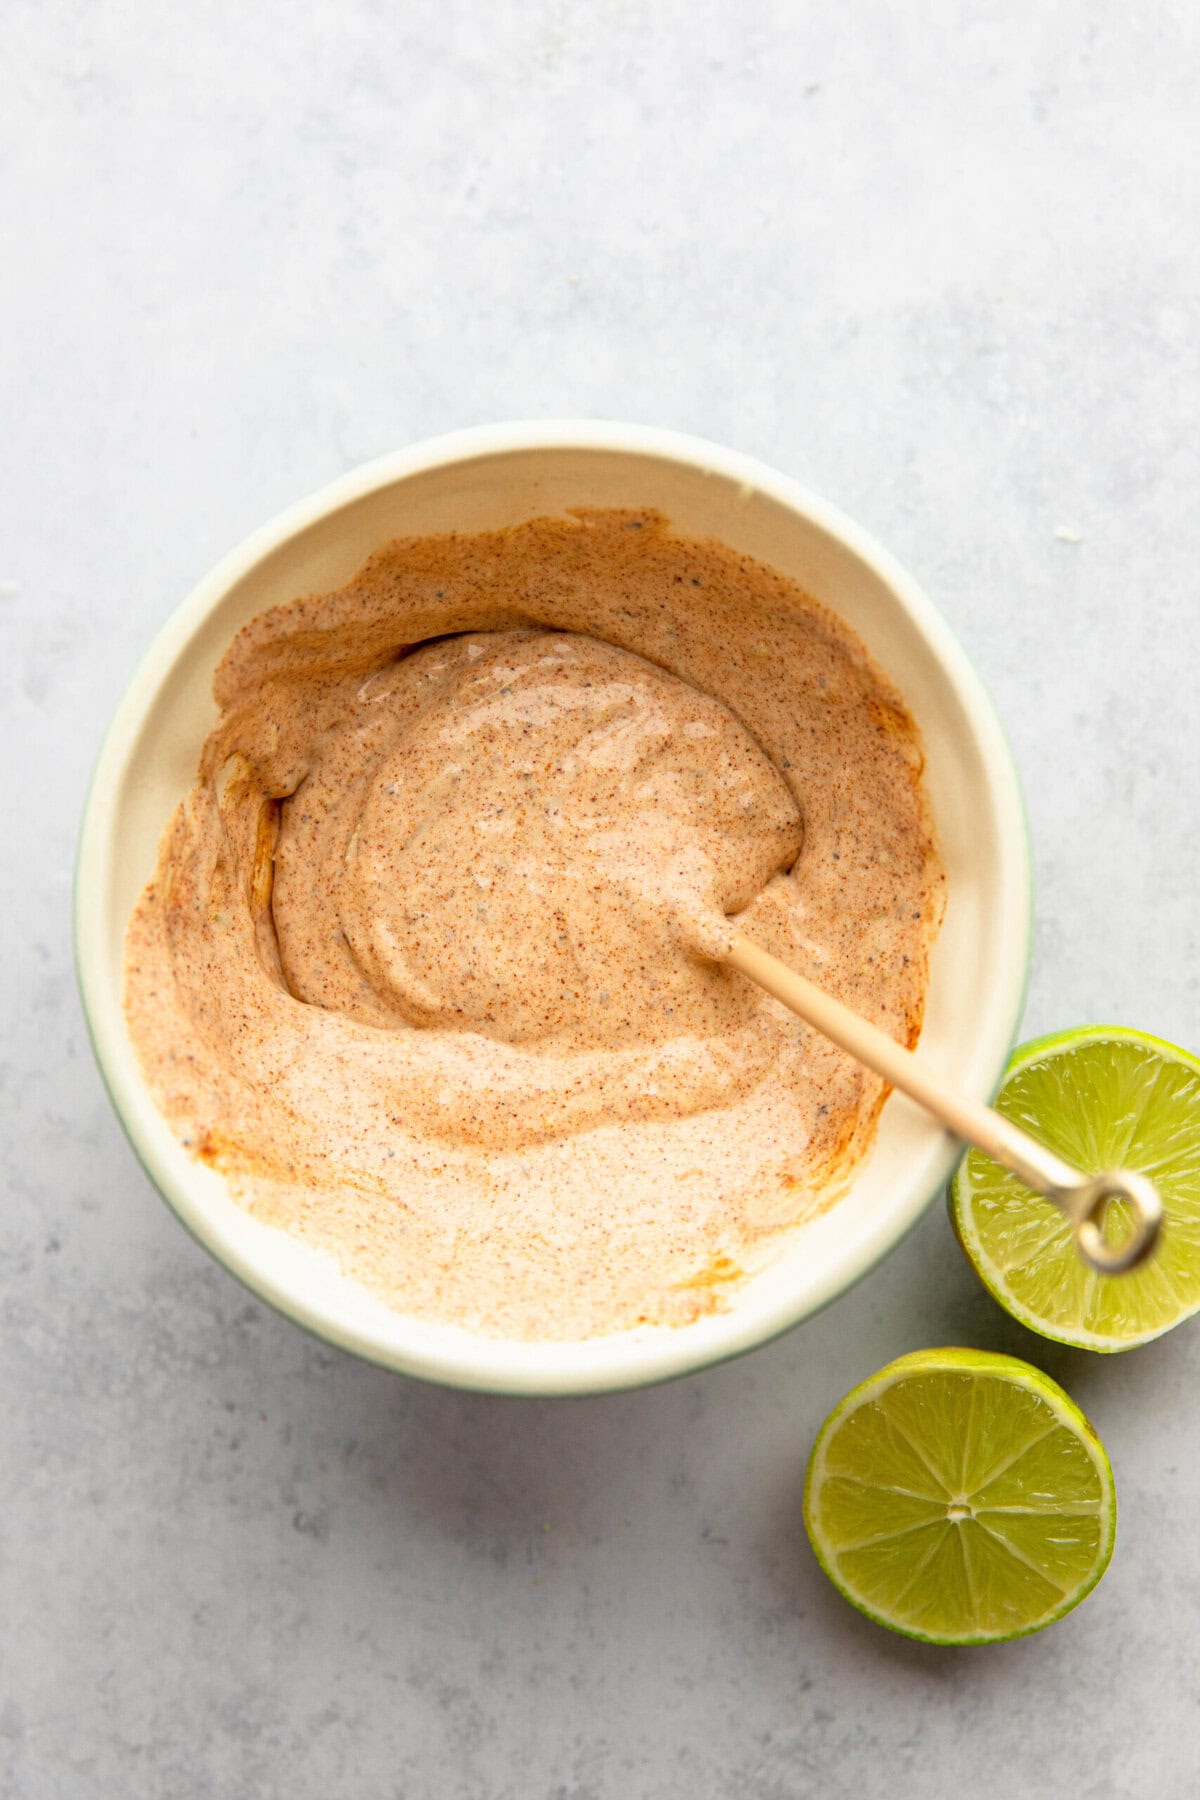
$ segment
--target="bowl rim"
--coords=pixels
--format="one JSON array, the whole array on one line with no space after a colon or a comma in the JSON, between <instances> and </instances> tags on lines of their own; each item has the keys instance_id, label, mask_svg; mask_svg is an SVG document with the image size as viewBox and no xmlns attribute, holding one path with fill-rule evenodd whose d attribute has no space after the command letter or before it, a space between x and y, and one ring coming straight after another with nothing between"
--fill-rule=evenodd
<instances>
[{"instance_id":1,"label":"bowl rim","mask_svg":"<svg viewBox=\"0 0 1200 1800\"><path fill-rule=\"evenodd\" d=\"M725 478L765 495L841 544L882 582L938 662L972 721L1001 840L1004 915L1009 928L1007 985L993 1004L995 1053L974 1097L989 1101L1000 1083L1024 1008L1032 946L1032 856L1026 809L1008 739L989 694L946 620L899 561L838 507L757 459L692 434L605 419L516 420L464 428L418 442L360 465L276 514L220 559L166 619L136 667L102 740L83 808L74 875L73 938L77 982L93 1054L119 1122L146 1175L191 1235L258 1298L320 1338L386 1368L460 1388L535 1396L599 1393L637 1387L693 1373L758 1348L822 1310L878 1265L918 1222L947 1180L962 1151L949 1138L903 1195L851 1243L823 1279L796 1297L757 1307L740 1305L683 1328L643 1328L577 1343L524 1343L440 1327L442 1346L406 1349L370 1330L326 1315L226 1238L203 1199L158 1153L134 1120L148 1089L128 1049L123 1003L105 978L103 914L90 898L105 889L112 860L111 824L131 748L160 686L195 632L232 586L296 534L378 489L449 464L527 451L600 451L665 460Z\"/></svg>"}]
</instances>

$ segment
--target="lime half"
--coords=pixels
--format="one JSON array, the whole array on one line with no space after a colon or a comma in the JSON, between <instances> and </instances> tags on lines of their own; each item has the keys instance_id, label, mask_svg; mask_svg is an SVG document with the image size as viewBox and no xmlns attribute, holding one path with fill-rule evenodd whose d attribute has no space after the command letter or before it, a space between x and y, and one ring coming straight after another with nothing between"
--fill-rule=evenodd
<instances>
[{"instance_id":1,"label":"lime half","mask_svg":"<svg viewBox=\"0 0 1200 1800\"><path fill-rule=\"evenodd\" d=\"M1057 1621L1091 1592L1109 1564L1115 1535L1116 1505L1111 1469L1104 1447L1083 1414L1055 1382L1018 1358L950 1347L902 1357L853 1390L825 1421L810 1457L804 1500L805 1526L822 1569L853 1605L876 1622L905 1635L941 1644L979 1644L1025 1636Z\"/></svg>"},{"instance_id":2,"label":"lime half","mask_svg":"<svg viewBox=\"0 0 1200 1800\"><path fill-rule=\"evenodd\" d=\"M950 1212L960 1243L983 1282L1006 1310L1031 1330L1063 1343L1104 1352L1124 1350L1154 1338L1200 1309L1200 1060L1171 1044L1129 1029L1097 1026L1041 1037L1014 1052L996 1107L1088 1175L1119 1166L1146 1173L1159 1187L1166 1215L1162 1237L1151 1259L1130 1273L1108 1277L1088 1268L1075 1249L1069 1224L1059 1210L978 1151L969 1151L952 1180ZM1105 1228L1115 1238L1122 1228L1119 1218Z\"/></svg>"}]
</instances>

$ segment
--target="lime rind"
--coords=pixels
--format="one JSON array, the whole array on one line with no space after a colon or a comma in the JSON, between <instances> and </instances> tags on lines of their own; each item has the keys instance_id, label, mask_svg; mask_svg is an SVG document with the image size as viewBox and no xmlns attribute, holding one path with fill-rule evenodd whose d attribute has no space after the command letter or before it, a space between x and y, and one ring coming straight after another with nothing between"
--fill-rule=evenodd
<instances>
[{"instance_id":1,"label":"lime rind","mask_svg":"<svg viewBox=\"0 0 1200 1800\"><path fill-rule=\"evenodd\" d=\"M1157 1253L1136 1271L1116 1277L1100 1277L1078 1258L1069 1227L1058 1211L976 1150L967 1152L951 1184L949 1210L962 1247L992 1296L1019 1322L1045 1338L1102 1353L1120 1352L1152 1340L1200 1310L1200 1059L1167 1041L1127 1027L1087 1026L1039 1037L1013 1053L996 1105L1070 1161L1092 1172L1124 1164L1142 1170L1161 1186L1167 1224ZM1119 1208L1110 1229L1115 1238L1123 1230Z\"/></svg>"},{"instance_id":2,"label":"lime rind","mask_svg":"<svg viewBox=\"0 0 1200 1800\"><path fill-rule=\"evenodd\" d=\"M902 1357L853 1390L825 1420L810 1457L804 1496L805 1525L821 1568L843 1595L862 1614L902 1635L933 1643L976 1645L1029 1635L1059 1620L1091 1592L1109 1564L1115 1539L1116 1505L1110 1465L1102 1444L1083 1413L1051 1378L1016 1358L964 1349L940 1349ZM951 1508L970 1514L953 1522Z\"/></svg>"}]
</instances>

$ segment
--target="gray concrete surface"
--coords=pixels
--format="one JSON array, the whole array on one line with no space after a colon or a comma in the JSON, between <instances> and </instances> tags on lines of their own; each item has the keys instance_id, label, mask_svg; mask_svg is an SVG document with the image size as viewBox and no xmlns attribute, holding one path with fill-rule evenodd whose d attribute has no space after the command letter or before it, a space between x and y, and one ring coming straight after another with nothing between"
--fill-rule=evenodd
<instances>
[{"instance_id":1,"label":"gray concrete surface","mask_svg":"<svg viewBox=\"0 0 1200 1800\"><path fill-rule=\"evenodd\" d=\"M1004 1321L959 1258L940 1207L878 1273L812 1324L738 1364L653 1392L574 1403L498 1402L420 1387L324 1349L256 1304L182 1234L134 1165L93 1069L73 987L67 909L77 816L102 729L140 651L196 576L258 521L357 461L449 426L507 416L603 414L693 429L761 455L842 503L909 563L949 616L999 701L1028 790L1040 892L1028 1030L1104 1017L1200 1044L1197 656L1200 651L1200 33L1190 0L1134 9L1111 0L738 5L701 0L439 4L9 0L0 127L0 600L4 733L0 1497L0 1794L7 1800L142 1796L606 1800L876 1796L1162 1800L1195 1793L1200 1686L1198 1330L1117 1360L1056 1351ZM847 1387L891 1354L947 1340L1017 1350L1056 1374L1091 1412L1113 1451L1123 1511L1113 1570L1085 1608L1043 1637L986 1652L944 1653L889 1638L847 1610L813 1565L799 1524L802 1469L818 1421Z\"/></svg>"}]
</instances>

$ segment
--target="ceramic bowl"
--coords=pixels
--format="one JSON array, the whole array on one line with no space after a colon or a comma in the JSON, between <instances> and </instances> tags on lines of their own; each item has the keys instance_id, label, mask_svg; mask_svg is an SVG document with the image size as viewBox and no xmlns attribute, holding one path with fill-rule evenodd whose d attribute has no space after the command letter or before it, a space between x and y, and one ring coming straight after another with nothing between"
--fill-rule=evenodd
<instances>
[{"instance_id":1,"label":"ceramic bowl","mask_svg":"<svg viewBox=\"0 0 1200 1800\"><path fill-rule=\"evenodd\" d=\"M958 1151L939 1126L899 1095L888 1100L874 1147L844 1198L798 1233L776 1262L733 1293L727 1309L678 1328L644 1328L580 1342L514 1343L391 1312L318 1253L248 1215L230 1196L222 1179L182 1149L150 1097L126 1028L122 1004L123 936L135 900L152 872L161 831L194 779L201 745L216 716L211 687L215 665L239 627L272 604L346 583L371 553L394 536L499 527L573 506L657 507L684 535L710 535L783 571L850 624L900 690L924 738L928 793L947 874L948 907L932 956L922 1053L973 1096L987 1100L998 1084L1019 1018L1027 971L1031 919L1029 849L1018 783L1002 729L975 672L941 617L910 576L853 522L788 478L744 456L695 438L634 426L586 422L507 424L454 433L374 461L300 503L251 536L206 577L161 630L118 709L99 758L83 822L77 871L76 938L80 984L96 1055L121 1122L152 1180L197 1240L257 1295L324 1339L407 1374L475 1389L544 1395L604 1391L676 1376L752 1349L832 1302L897 1244L945 1183Z\"/></svg>"}]
</instances>

